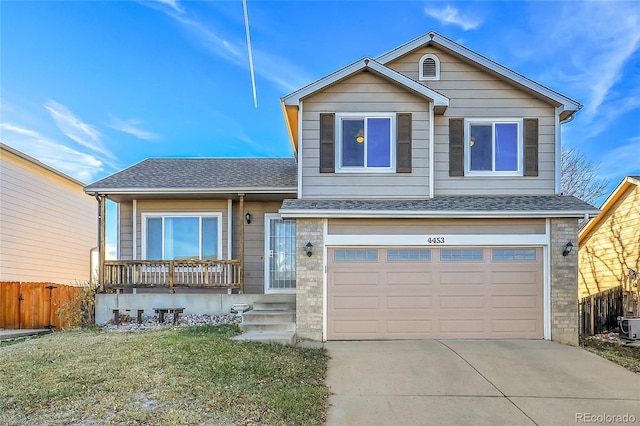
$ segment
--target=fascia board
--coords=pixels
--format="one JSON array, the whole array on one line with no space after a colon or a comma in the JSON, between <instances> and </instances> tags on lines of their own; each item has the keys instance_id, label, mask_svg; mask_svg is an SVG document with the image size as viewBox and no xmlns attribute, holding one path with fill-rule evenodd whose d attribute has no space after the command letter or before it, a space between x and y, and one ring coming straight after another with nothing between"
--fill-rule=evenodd
<instances>
[{"instance_id":1,"label":"fascia board","mask_svg":"<svg viewBox=\"0 0 640 426\"><path fill-rule=\"evenodd\" d=\"M123 195L162 195L205 194L228 193L250 193L254 194L285 193L297 194L297 187L261 188L245 188L240 187L236 188L191 188L187 189L173 188L122 188L118 189L106 188L99 188L85 189L85 193L90 194L98 193L100 194Z\"/></svg>"},{"instance_id":2,"label":"fascia board","mask_svg":"<svg viewBox=\"0 0 640 426\"><path fill-rule=\"evenodd\" d=\"M376 60L384 65L391 61L408 53L430 42L431 42L456 53L517 83L544 96L557 102L563 106L563 110L577 111L582 108L582 104L532 80L531 79L508 68L484 56L461 45L435 32L429 32L399 47L377 57Z\"/></svg>"},{"instance_id":3,"label":"fascia board","mask_svg":"<svg viewBox=\"0 0 640 426\"><path fill-rule=\"evenodd\" d=\"M464 218L499 218L503 219L510 218L564 218L571 217L580 218L587 214L597 214L600 210L580 211L539 211L533 212L525 211L515 212L493 211L475 211L471 212L457 211L414 211L410 212L388 211L352 211L346 212L343 210L288 210L280 209L279 213L285 218L434 218L453 218L457 219Z\"/></svg>"},{"instance_id":4,"label":"fascia board","mask_svg":"<svg viewBox=\"0 0 640 426\"><path fill-rule=\"evenodd\" d=\"M433 101L436 107L445 107L449 105L449 99L443 95L418 83L411 79L381 64L370 58L365 57L337 71L280 99L284 105L298 105L302 99L327 87L364 69L368 68L425 97Z\"/></svg>"}]
</instances>

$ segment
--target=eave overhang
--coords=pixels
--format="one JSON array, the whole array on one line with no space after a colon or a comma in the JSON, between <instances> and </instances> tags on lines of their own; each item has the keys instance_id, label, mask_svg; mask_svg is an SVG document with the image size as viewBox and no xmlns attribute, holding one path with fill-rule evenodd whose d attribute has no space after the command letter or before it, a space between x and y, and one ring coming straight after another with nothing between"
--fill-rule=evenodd
<instances>
[{"instance_id":1,"label":"eave overhang","mask_svg":"<svg viewBox=\"0 0 640 426\"><path fill-rule=\"evenodd\" d=\"M478 211L412 211L412 212L388 210L389 211L355 211L333 210L294 210L280 209L279 212L283 218L354 218L358 219L373 218L394 218L417 219L460 219L464 218L473 219L485 219L489 218L493 219L534 218L579 218L584 217L586 211L565 211L559 212L554 210L530 212ZM591 210L588 214L597 214L600 210Z\"/></svg>"}]
</instances>

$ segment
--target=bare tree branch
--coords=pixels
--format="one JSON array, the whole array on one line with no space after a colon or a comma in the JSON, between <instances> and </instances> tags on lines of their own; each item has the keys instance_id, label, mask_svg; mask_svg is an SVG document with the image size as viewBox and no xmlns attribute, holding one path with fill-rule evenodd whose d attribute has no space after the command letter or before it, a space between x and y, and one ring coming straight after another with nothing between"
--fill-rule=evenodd
<instances>
[{"instance_id":1,"label":"bare tree branch","mask_svg":"<svg viewBox=\"0 0 640 426\"><path fill-rule=\"evenodd\" d=\"M599 165L587 159L585 155L574 148L563 148L561 158L561 184L563 195L572 195L588 203L592 203L606 193L607 188L609 184L608 180L598 178Z\"/></svg>"}]
</instances>

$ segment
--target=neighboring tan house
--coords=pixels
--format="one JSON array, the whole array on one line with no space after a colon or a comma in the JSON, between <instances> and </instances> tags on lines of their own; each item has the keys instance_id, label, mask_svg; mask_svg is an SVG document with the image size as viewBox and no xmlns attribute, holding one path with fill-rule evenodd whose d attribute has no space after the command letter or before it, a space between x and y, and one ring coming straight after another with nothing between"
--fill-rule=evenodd
<instances>
[{"instance_id":1,"label":"neighboring tan house","mask_svg":"<svg viewBox=\"0 0 640 426\"><path fill-rule=\"evenodd\" d=\"M600 211L573 197L560 195L561 124L570 121L582 105L438 34L431 32L376 58L363 58L280 99L295 159L149 159L86 187L86 193L119 203L119 261L104 261L103 285L151 292L150 287L173 288L175 299L185 303L189 286L203 296L192 304L192 311L212 287L242 292L253 301L295 293L297 337L301 339L338 340L452 338L541 338L578 344L577 254L568 249L577 243L578 219Z\"/></svg>"},{"instance_id":2,"label":"neighboring tan house","mask_svg":"<svg viewBox=\"0 0 640 426\"><path fill-rule=\"evenodd\" d=\"M590 220L579 232L579 288L578 297L582 298L621 285L628 291L637 291L638 273L640 269L640 176L628 176L618 185L601 207L602 213Z\"/></svg>"},{"instance_id":3,"label":"neighboring tan house","mask_svg":"<svg viewBox=\"0 0 640 426\"><path fill-rule=\"evenodd\" d=\"M15 149L0 143L0 282L19 282L24 283L41 282L68 285L86 284L91 279L90 266L91 250L97 246L96 201L87 197L83 190L85 184Z\"/></svg>"}]
</instances>

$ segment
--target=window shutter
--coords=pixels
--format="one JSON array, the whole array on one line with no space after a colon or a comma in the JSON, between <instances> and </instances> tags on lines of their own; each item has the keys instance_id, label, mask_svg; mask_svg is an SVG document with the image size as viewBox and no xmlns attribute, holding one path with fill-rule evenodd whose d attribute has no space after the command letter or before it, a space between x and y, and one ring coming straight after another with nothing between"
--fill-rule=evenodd
<instances>
[{"instance_id":1,"label":"window shutter","mask_svg":"<svg viewBox=\"0 0 640 426\"><path fill-rule=\"evenodd\" d=\"M412 113L398 113L396 117L396 173L411 173L412 169Z\"/></svg>"},{"instance_id":2,"label":"window shutter","mask_svg":"<svg viewBox=\"0 0 640 426\"><path fill-rule=\"evenodd\" d=\"M538 176L538 119L524 119L524 176Z\"/></svg>"},{"instance_id":3,"label":"window shutter","mask_svg":"<svg viewBox=\"0 0 640 426\"><path fill-rule=\"evenodd\" d=\"M434 59L432 58L426 58L423 62L423 76L426 77L435 77L436 75L436 63Z\"/></svg>"},{"instance_id":4,"label":"window shutter","mask_svg":"<svg viewBox=\"0 0 640 426\"><path fill-rule=\"evenodd\" d=\"M335 173L335 114L331 113L320 113L320 173Z\"/></svg>"},{"instance_id":5,"label":"window shutter","mask_svg":"<svg viewBox=\"0 0 640 426\"><path fill-rule=\"evenodd\" d=\"M464 176L464 119L453 118L449 120L449 176Z\"/></svg>"}]
</instances>

